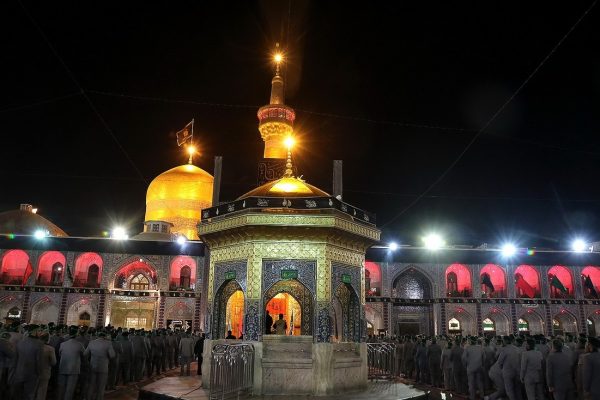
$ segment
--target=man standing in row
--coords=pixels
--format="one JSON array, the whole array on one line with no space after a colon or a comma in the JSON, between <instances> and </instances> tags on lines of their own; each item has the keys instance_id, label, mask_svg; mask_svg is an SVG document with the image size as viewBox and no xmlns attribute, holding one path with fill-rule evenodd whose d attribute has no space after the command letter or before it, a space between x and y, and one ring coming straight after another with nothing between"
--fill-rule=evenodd
<instances>
[{"instance_id":1,"label":"man standing in row","mask_svg":"<svg viewBox=\"0 0 600 400\"><path fill-rule=\"evenodd\" d=\"M106 333L102 330L98 335L98 339L89 342L88 346L84 353L85 358L92 356L90 364L91 370L90 380L87 400L103 400L104 396L104 389L107 382L109 361L114 358L116 354L110 341L106 339Z\"/></svg>"}]
</instances>

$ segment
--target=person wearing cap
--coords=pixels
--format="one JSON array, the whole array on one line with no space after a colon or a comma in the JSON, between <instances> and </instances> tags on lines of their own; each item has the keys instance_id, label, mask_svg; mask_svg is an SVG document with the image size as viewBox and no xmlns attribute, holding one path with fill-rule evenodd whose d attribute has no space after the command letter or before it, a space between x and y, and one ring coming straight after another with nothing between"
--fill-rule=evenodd
<instances>
[{"instance_id":1,"label":"person wearing cap","mask_svg":"<svg viewBox=\"0 0 600 400\"><path fill-rule=\"evenodd\" d=\"M7 332L2 332L0 335L0 388L4 388L8 387L8 373L9 369L13 364L15 356L15 350L14 346L9 342L10 334ZM0 400L5 397L3 390L0 390Z\"/></svg>"},{"instance_id":2,"label":"person wearing cap","mask_svg":"<svg viewBox=\"0 0 600 400\"><path fill-rule=\"evenodd\" d=\"M27 334L16 344L16 352L15 369L12 378L12 390L13 398L33 400L35 397L38 381L41 373L41 365L43 353L42 345L41 341L37 339L37 325L32 324L27 326Z\"/></svg>"},{"instance_id":3,"label":"person wearing cap","mask_svg":"<svg viewBox=\"0 0 600 400\"><path fill-rule=\"evenodd\" d=\"M481 345L477 344L477 341L475 337L470 337L470 345L464 349L462 356L462 361L467 373L469 396L470 400L475 400L476 393L478 390L482 398L484 394L483 379L483 349Z\"/></svg>"},{"instance_id":4,"label":"person wearing cap","mask_svg":"<svg viewBox=\"0 0 600 400\"><path fill-rule=\"evenodd\" d=\"M85 350L82 344L76 339L78 331L76 326L69 329L69 339L61 344L59 350L59 356L60 360L59 365L58 399L63 400L73 400L74 393L81 370L81 363Z\"/></svg>"},{"instance_id":5,"label":"person wearing cap","mask_svg":"<svg viewBox=\"0 0 600 400\"><path fill-rule=\"evenodd\" d=\"M109 361L115 357L115 352L110 341L106 339L106 334L104 331L100 331L97 336L97 339L89 342L88 346L84 353L84 357L90 357L90 365L91 369L87 400L103 400L104 396L104 390L107 382L108 374Z\"/></svg>"},{"instance_id":6,"label":"person wearing cap","mask_svg":"<svg viewBox=\"0 0 600 400\"><path fill-rule=\"evenodd\" d=\"M592 400L596 400L600 399L600 351L599 353L600 345L600 340L595 337L589 337L587 347L588 352L583 358L583 380L583 391L587 398L591 398Z\"/></svg>"}]
</instances>

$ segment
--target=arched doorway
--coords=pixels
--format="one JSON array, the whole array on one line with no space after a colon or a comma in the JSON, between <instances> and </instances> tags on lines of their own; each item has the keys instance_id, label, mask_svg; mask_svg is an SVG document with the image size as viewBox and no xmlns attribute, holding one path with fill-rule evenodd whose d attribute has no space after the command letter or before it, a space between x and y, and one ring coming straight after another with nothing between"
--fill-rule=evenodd
<instances>
[{"instance_id":1,"label":"arched doorway","mask_svg":"<svg viewBox=\"0 0 600 400\"><path fill-rule=\"evenodd\" d=\"M528 309L527 312L521 315L518 321L518 328L519 332L528 333L531 335L544 334L545 328L545 322L543 318L536 312L532 309Z\"/></svg>"},{"instance_id":2,"label":"arched doorway","mask_svg":"<svg viewBox=\"0 0 600 400\"><path fill-rule=\"evenodd\" d=\"M357 295L354 289L349 284L340 284L335 292L337 306L333 308L335 312L334 319L334 335L339 340L345 342L356 342L360 341L361 332L360 325L360 303Z\"/></svg>"},{"instance_id":3,"label":"arched doorway","mask_svg":"<svg viewBox=\"0 0 600 400\"><path fill-rule=\"evenodd\" d=\"M91 264L93 265L90 265L88 270L86 284L87 287L94 287L98 286L99 270L99 266L95 264Z\"/></svg>"},{"instance_id":4,"label":"arched doorway","mask_svg":"<svg viewBox=\"0 0 600 400\"><path fill-rule=\"evenodd\" d=\"M228 331L231 331L233 336L238 339L242 338L243 332L244 301L244 295L242 290L237 290L228 298L226 306L226 325L227 325L225 334L227 335Z\"/></svg>"},{"instance_id":5,"label":"arched doorway","mask_svg":"<svg viewBox=\"0 0 600 400\"><path fill-rule=\"evenodd\" d=\"M280 313L286 322L286 326L288 327L286 334L297 335L301 335L301 329L302 313L300 303L291 295L287 293L278 293L266 304L266 311L272 316L274 324L279 318ZM276 333L273 329L271 333Z\"/></svg>"},{"instance_id":6,"label":"arched doorway","mask_svg":"<svg viewBox=\"0 0 600 400\"><path fill-rule=\"evenodd\" d=\"M72 304L69 308L67 314L67 325L71 325L80 326L83 324L93 327L96 325L97 305L91 301L91 299L86 297L79 300Z\"/></svg>"},{"instance_id":7,"label":"arched doorway","mask_svg":"<svg viewBox=\"0 0 600 400\"><path fill-rule=\"evenodd\" d=\"M1 283L13 285L25 285L33 270L27 253L22 250L10 250L3 255L0 275Z\"/></svg>"},{"instance_id":8,"label":"arched doorway","mask_svg":"<svg viewBox=\"0 0 600 400\"><path fill-rule=\"evenodd\" d=\"M130 290L140 290L145 291L149 289L150 283L149 279L143 274L139 273L131 279L129 286Z\"/></svg>"},{"instance_id":9,"label":"arched doorway","mask_svg":"<svg viewBox=\"0 0 600 400\"><path fill-rule=\"evenodd\" d=\"M181 268L180 273L180 288L186 289L190 289L191 275L191 268L186 265Z\"/></svg>"},{"instance_id":10,"label":"arched doorway","mask_svg":"<svg viewBox=\"0 0 600 400\"><path fill-rule=\"evenodd\" d=\"M214 300L212 331L212 339L220 339L225 338L228 330L232 330L234 325L240 325L240 334L243 334L243 319L240 321L234 321L227 319L233 317L238 314L234 311L233 313L227 311L229 307L239 307L240 295L243 301L244 293L239 283L235 280L226 280L217 291ZM236 293L236 301L232 302L228 301ZM241 311L243 316L243 308ZM240 336L237 334L236 338Z\"/></svg>"},{"instance_id":11,"label":"arched doorway","mask_svg":"<svg viewBox=\"0 0 600 400\"><path fill-rule=\"evenodd\" d=\"M53 303L49 298L45 297L39 301L32 307L31 314L31 324L45 325L51 322L58 323L59 310L56 304Z\"/></svg>"},{"instance_id":12,"label":"arched doorway","mask_svg":"<svg viewBox=\"0 0 600 400\"><path fill-rule=\"evenodd\" d=\"M554 335L564 335L568 333L575 334L577 333L577 322L575 317L571 314L565 310L561 310L559 314L555 315L552 322L553 326Z\"/></svg>"},{"instance_id":13,"label":"arched doorway","mask_svg":"<svg viewBox=\"0 0 600 400\"><path fill-rule=\"evenodd\" d=\"M313 329L313 296L310 290L299 281L294 279L281 280L272 285L264 294L264 309L269 310L269 305L279 294L281 299L287 299L288 303L288 307L284 316L288 329L288 335L291 326L294 326L293 334L306 335L312 335ZM278 318L278 313L269 313L273 316L274 323ZM294 311L294 318L293 325L291 319L294 308L298 311ZM299 313L298 317L295 312Z\"/></svg>"},{"instance_id":14,"label":"arched doorway","mask_svg":"<svg viewBox=\"0 0 600 400\"><path fill-rule=\"evenodd\" d=\"M115 273L113 285L114 288L125 289L140 291L156 290L157 288L158 279L156 271L153 267L142 259L138 259L123 266Z\"/></svg>"},{"instance_id":15,"label":"arched doorway","mask_svg":"<svg viewBox=\"0 0 600 400\"><path fill-rule=\"evenodd\" d=\"M75 262L75 270L73 286L76 287L91 287L95 288L100 286L103 262L102 258L96 253L88 252L80 255Z\"/></svg>"},{"instance_id":16,"label":"arched doorway","mask_svg":"<svg viewBox=\"0 0 600 400\"><path fill-rule=\"evenodd\" d=\"M455 309L453 313L450 314L451 316L448 323L449 332L454 334L458 333L462 335L477 335L477 329L474 318L467 312L461 307ZM451 327L451 321L455 326ZM456 325L456 321L458 321L458 325Z\"/></svg>"},{"instance_id":17,"label":"arched doorway","mask_svg":"<svg viewBox=\"0 0 600 400\"><path fill-rule=\"evenodd\" d=\"M380 266L376 263L371 261L365 261L365 292L367 296L381 296L381 284L382 286L381 270Z\"/></svg>"},{"instance_id":18,"label":"arched doorway","mask_svg":"<svg viewBox=\"0 0 600 400\"><path fill-rule=\"evenodd\" d=\"M89 327L91 324L91 315L87 312L85 311L79 314L78 322L78 326L84 326Z\"/></svg>"},{"instance_id":19,"label":"arched doorway","mask_svg":"<svg viewBox=\"0 0 600 400\"><path fill-rule=\"evenodd\" d=\"M586 318L586 322L587 326L588 336L598 336L600 333L600 310L596 310L595 312L591 314Z\"/></svg>"},{"instance_id":20,"label":"arched doorway","mask_svg":"<svg viewBox=\"0 0 600 400\"><path fill-rule=\"evenodd\" d=\"M151 299L142 299L137 296L135 297L118 297L113 300L111 305L110 322L112 326L118 327L140 329L146 329L151 330L154 326L154 321L156 304L157 300ZM147 284L142 280L147 279L143 274L140 278L141 282L136 282L132 279L131 286L136 287ZM141 290L139 289L131 289L134 290Z\"/></svg>"},{"instance_id":21,"label":"arched doorway","mask_svg":"<svg viewBox=\"0 0 600 400\"><path fill-rule=\"evenodd\" d=\"M432 298L433 292L432 284L425 274L417 269L411 267L400 273L393 281L393 290L394 297L398 297L399 301L394 304L392 311L392 325L395 334L400 335L433 334L433 310L431 305L423 303L421 304L410 301L419 299L424 300Z\"/></svg>"},{"instance_id":22,"label":"arched doorway","mask_svg":"<svg viewBox=\"0 0 600 400\"><path fill-rule=\"evenodd\" d=\"M511 328L508 317L500 310L496 308L493 308L488 316L482 322L482 329L484 334L490 334L494 336L498 335L501 336L509 335L511 332ZM486 325L486 320L489 320L487 326Z\"/></svg>"}]
</instances>

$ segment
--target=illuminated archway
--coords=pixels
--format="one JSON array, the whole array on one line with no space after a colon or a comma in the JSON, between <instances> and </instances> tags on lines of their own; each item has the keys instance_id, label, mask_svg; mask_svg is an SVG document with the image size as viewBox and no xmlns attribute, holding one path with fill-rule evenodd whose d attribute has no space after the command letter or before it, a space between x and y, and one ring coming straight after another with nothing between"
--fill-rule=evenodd
<instances>
[{"instance_id":1,"label":"illuminated archway","mask_svg":"<svg viewBox=\"0 0 600 400\"><path fill-rule=\"evenodd\" d=\"M484 297L501 298L507 297L506 288L506 278L504 270L500 266L493 264L488 264L481 269L480 274L481 290Z\"/></svg>"},{"instance_id":2,"label":"illuminated archway","mask_svg":"<svg viewBox=\"0 0 600 400\"><path fill-rule=\"evenodd\" d=\"M68 308L67 317L67 325L72 325L81 326L82 324L87 326L94 327L96 324L97 310L97 306L90 298L86 297L79 300L74 303Z\"/></svg>"},{"instance_id":3,"label":"illuminated archway","mask_svg":"<svg viewBox=\"0 0 600 400\"><path fill-rule=\"evenodd\" d=\"M586 320L588 336L592 337L593 336L598 336L600 333L600 310L596 310L588 316Z\"/></svg>"},{"instance_id":4,"label":"illuminated archway","mask_svg":"<svg viewBox=\"0 0 600 400\"><path fill-rule=\"evenodd\" d=\"M292 297L299 304L300 310L300 320L296 320L296 312L294 312L294 326L299 325L299 330L294 329L294 334L305 335L312 335L313 303L313 296L310 290L299 281L295 279L285 279L277 282L270 287L264 294L263 299L265 309L272 299L276 297L280 294L286 294ZM291 324L291 310L288 308L288 315L284 315L288 329L288 335ZM274 323L278 318L278 313L272 316Z\"/></svg>"},{"instance_id":5,"label":"illuminated archway","mask_svg":"<svg viewBox=\"0 0 600 400\"><path fill-rule=\"evenodd\" d=\"M371 296L381 296L381 287L382 283L381 274L381 268L377 263L369 261L365 261L365 291L366 295Z\"/></svg>"},{"instance_id":6,"label":"illuminated archway","mask_svg":"<svg viewBox=\"0 0 600 400\"><path fill-rule=\"evenodd\" d=\"M469 270L465 265L459 264L451 264L446 270L445 277L446 275L446 293L448 297L470 297L472 292L471 279L471 274Z\"/></svg>"},{"instance_id":7,"label":"illuminated archway","mask_svg":"<svg viewBox=\"0 0 600 400\"><path fill-rule=\"evenodd\" d=\"M550 287L550 294L552 298L573 298L574 292L572 275L570 271L566 267L562 266L553 266L548 272L548 280Z\"/></svg>"},{"instance_id":8,"label":"illuminated archway","mask_svg":"<svg viewBox=\"0 0 600 400\"><path fill-rule=\"evenodd\" d=\"M11 250L6 252L2 259L2 263L0 273L1 282L4 284L21 285L25 285L29 277L33 271L29 258L26 252L22 250Z\"/></svg>"},{"instance_id":9,"label":"illuminated archway","mask_svg":"<svg viewBox=\"0 0 600 400\"><path fill-rule=\"evenodd\" d=\"M518 298L539 298L541 293L539 275L536 269L528 265L520 265L515 271L514 276L515 280L516 294Z\"/></svg>"},{"instance_id":10,"label":"illuminated archway","mask_svg":"<svg viewBox=\"0 0 600 400\"><path fill-rule=\"evenodd\" d=\"M394 279L392 293L393 291L393 297L398 297L404 299L427 299L432 298L433 291L431 282L425 274L412 267L402 272Z\"/></svg>"},{"instance_id":11,"label":"illuminated archway","mask_svg":"<svg viewBox=\"0 0 600 400\"><path fill-rule=\"evenodd\" d=\"M593 266L588 266L583 269L581 276L583 285L584 297L590 299L596 299L600 298L600 268Z\"/></svg>"},{"instance_id":12,"label":"illuminated archway","mask_svg":"<svg viewBox=\"0 0 600 400\"><path fill-rule=\"evenodd\" d=\"M493 308L490 313L484 320L482 323L482 329L484 334L489 333L502 336L510 334L511 328L508 317L499 309ZM493 324L493 329L490 329L490 324L486 328L485 319L490 320Z\"/></svg>"},{"instance_id":13,"label":"illuminated archway","mask_svg":"<svg viewBox=\"0 0 600 400\"><path fill-rule=\"evenodd\" d=\"M242 290L236 290L229 298L227 302L226 309L226 321L227 325L225 334L226 336L228 331L231 331L233 336L238 339L243 335L244 300L244 295Z\"/></svg>"},{"instance_id":14,"label":"illuminated archway","mask_svg":"<svg viewBox=\"0 0 600 400\"><path fill-rule=\"evenodd\" d=\"M238 322L231 319L235 315L228 315L228 307L239 305L238 303L230 303L229 300L235 293L239 302L239 295L244 296L243 290L238 282L232 279L224 282L217 291L214 298L212 324L211 327L213 339L225 338L227 330L232 330L233 326L239 324L242 335L243 331L243 321L238 323Z\"/></svg>"},{"instance_id":15,"label":"illuminated archway","mask_svg":"<svg viewBox=\"0 0 600 400\"><path fill-rule=\"evenodd\" d=\"M477 335L477 329L475 325L475 321L473 317L467 312L462 308L458 307L450 316L450 318L448 321L449 333L459 333L462 335ZM455 320L459 322L458 326L454 326L452 330L450 330L450 321ZM455 321L452 322L455 323Z\"/></svg>"},{"instance_id":16,"label":"illuminated archway","mask_svg":"<svg viewBox=\"0 0 600 400\"><path fill-rule=\"evenodd\" d=\"M134 290L144 291L151 290L156 290L158 282L157 273L153 267L141 259L138 259L123 266L116 272L113 284L114 288Z\"/></svg>"},{"instance_id":17,"label":"illuminated archway","mask_svg":"<svg viewBox=\"0 0 600 400\"><path fill-rule=\"evenodd\" d=\"M282 314L287 326L286 334L299 335L301 334L301 329L302 313L300 304L293 296L288 293L279 293L269 300L266 306L266 309L272 317L274 324L279 318L279 314ZM273 326L272 329L272 333L275 333Z\"/></svg>"},{"instance_id":18,"label":"illuminated archway","mask_svg":"<svg viewBox=\"0 0 600 400\"><path fill-rule=\"evenodd\" d=\"M62 284L66 262L65 256L61 252L55 251L48 251L41 256L38 263L38 274L36 282L37 285L50 286L59 286Z\"/></svg>"},{"instance_id":19,"label":"illuminated archway","mask_svg":"<svg viewBox=\"0 0 600 400\"><path fill-rule=\"evenodd\" d=\"M169 284L170 290L185 289L194 289L196 280L196 268L197 270L195 259L189 256L177 256L172 260L170 267L170 271Z\"/></svg>"},{"instance_id":20,"label":"illuminated archway","mask_svg":"<svg viewBox=\"0 0 600 400\"><path fill-rule=\"evenodd\" d=\"M102 276L103 260L97 253L88 252L80 255L75 262L75 273L73 286L78 287L99 287Z\"/></svg>"},{"instance_id":21,"label":"illuminated archway","mask_svg":"<svg viewBox=\"0 0 600 400\"><path fill-rule=\"evenodd\" d=\"M340 284L335 291L336 302L334 303L335 319L335 328L334 335L339 340L346 342L356 342L360 341L361 332L360 321L360 305L358 297L355 290L349 284Z\"/></svg>"}]
</instances>

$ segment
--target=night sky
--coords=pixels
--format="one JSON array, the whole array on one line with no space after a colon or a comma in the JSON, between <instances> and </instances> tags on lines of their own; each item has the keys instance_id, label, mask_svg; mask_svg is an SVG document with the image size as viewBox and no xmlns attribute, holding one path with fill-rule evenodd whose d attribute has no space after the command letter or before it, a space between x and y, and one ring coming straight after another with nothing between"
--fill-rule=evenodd
<instances>
[{"instance_id":1,"label":"night sky","mask_svg":"<svg viewBox=\"0 0 600 400\"><path fill-rule=\"evenodd\" d=\"M376 213L385 240L420 245L420 236L431 230L444 233L448 243L477 245L512 239L522 246L564 248L575 235L600 241L600 8L593 7L442 180L408 210L404 210L449 168L478 132L560 42L593 1L545 2L358 2L302 1L178 2L38 2L9 0L2 5L2 84L0 92L0 211L18 208L19 203L33 203L41 213L73 236L96 236L116 223L126 224L132 234L142 230L146 185L158 174L187 160L172 134L195 118L195 137L203 152L196 164L212 173L214 155L224 156L222 200L232 200L256 185L258 161L264 148L257 127L256 109L268 102L273 69L269 57L277 41L286 49L287 104L297 109L296 130L301 145L294 158L306 181L331 192L332 159L344 160L344 201Z\"/></svg>"}]
</instances>

